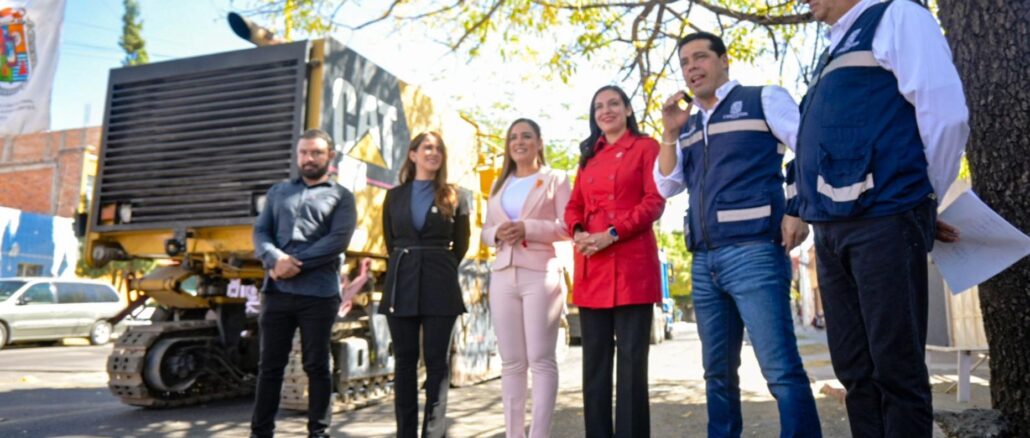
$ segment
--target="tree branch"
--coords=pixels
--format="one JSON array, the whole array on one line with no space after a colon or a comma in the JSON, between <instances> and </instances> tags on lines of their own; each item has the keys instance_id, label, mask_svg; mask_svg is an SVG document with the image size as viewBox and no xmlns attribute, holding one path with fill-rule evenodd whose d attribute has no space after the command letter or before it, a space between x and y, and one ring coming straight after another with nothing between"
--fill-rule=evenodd
<instances>
[{"instance_id":1,"label":"tree branch","mask_svg":"<svg viewBox=\"0 0 1030 438\"><path fill-rule=\"evenodd\" d=\"M698 5L717 15L722 15L762 25L792 25L809 23L815 21L810 12L802 14L773 16L750 13L735 10L715 4L709 0L686 0L690 3ZM654 0L583 4L571 4L563 2L549 2L541 0L532 0L535 4L562 9L575 10L622 8L652 8L657 5L665 6L675 3L680 0Z\"/></svg>"},{"instance_id":2,"label":"tree branch","mask_svg":"<svg viewBox=\"0 0 1030 438\"><path fill-rule=\"evenodd\" d=\"M506 0L497 0L486 14L471 27L466 30L456 43L451 46L451 50L457 50L462 45L465 40L490 19L493 15Z\"/></svg>"},{"instance_id":3,"label":"tree branch","mask_svg":"<svg viewBox=\"0 0 1030 438\"><path fill-rule=\"evenodd\" d=\"M396 7L405 0L393 0L387 10L379 17L366 22L353 28L353 30L360 30L366 27L371 25L382 21L390 17Z\"/></svg>"},{"instance_id":4,"label":"tree branch","mask_svg":"<svg viewBox=\"0 0 1030 438\"><path fill-rule=\"evenodd\" d=\"M809 12L802 14L791 15L771 16L736 11L728 8L716 5L708 0L687 0L692 3L702 7L718 15L727 16L739 20L746 21L761 25L795 25L808 23L814 21L813 15Z\"/></svg>"},{"instance_id":5,"label":"tree branch","mask_svg":"<svg viewBox=\"0 0 1030 438\"><path fill-rule=\"evenodd\" d=\"M440 14L456 8L464 4L464 0L456 0L455 3L448 6L443 7L439 9L420 14L415 15L408 17L398 17L399 19L410 20L417 20Z\"/></svg>"},{"instance_id":6,"label":"tree branch","mask_svg":"<svg viewBox=\"0 0 1030 438\"><path fill-rule=\"evenodd\" d=\"M598 3L581 5L582 4L571 4L563 2L549 2L541 0L530 0L535 4L560 9L581 11L585 10L594 9L625 8L651 7L658 3L671 3L678 0L655 0L628 2Z\"/></svg>"}]
</instances>

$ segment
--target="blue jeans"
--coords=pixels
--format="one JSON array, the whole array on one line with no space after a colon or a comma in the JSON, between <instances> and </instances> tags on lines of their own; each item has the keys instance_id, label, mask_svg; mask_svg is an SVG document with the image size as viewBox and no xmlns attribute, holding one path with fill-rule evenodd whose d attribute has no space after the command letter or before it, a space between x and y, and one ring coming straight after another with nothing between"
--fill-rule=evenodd
<instances>
[{"instance_id":1,"label":"blue jeans","mask_svg":"<svg viewBox=\"0 0 1030 438\"><path fill-rule=\"evenodd\" d=\"M733 245L694 253L692 266L693 298L702 348L706 385L709 437L738 437L743 433L738 372L743 331L746 326L764 377L779 409L782 437L821 437L820 424L811 388L797 348L789 302L790 262L784 249L771 241Z\"/></svg>"}]
</instances>

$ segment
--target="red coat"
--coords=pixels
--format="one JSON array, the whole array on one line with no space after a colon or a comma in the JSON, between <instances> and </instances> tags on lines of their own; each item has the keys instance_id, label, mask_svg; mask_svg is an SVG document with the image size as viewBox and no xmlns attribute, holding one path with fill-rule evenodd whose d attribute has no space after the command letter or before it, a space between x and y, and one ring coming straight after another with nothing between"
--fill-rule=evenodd
<instances>
[{"instance_id":1,"label":"red coat","mask_svg":"<svg viewBox=\"0 0 1030 438\"><path fill-rule=\"evenodd\" d=\"M652 174L654 164L659 152L659 144L648 136L635 136L628 132L612 145L605 145L579 173L565 212L565 220L572 235L576 225L580 225L589 233L604 231L611 226L615 227L619 237L617 242L588 258L577 252L575 258L573 301L577 306L592 308L608 308L625 305L656 303L661 301L660 270L657 245L652 224L661 217L666 202L656 189ZM602 137L598 144L605 144L606 140Z\"/></svg>"}]
</instances>

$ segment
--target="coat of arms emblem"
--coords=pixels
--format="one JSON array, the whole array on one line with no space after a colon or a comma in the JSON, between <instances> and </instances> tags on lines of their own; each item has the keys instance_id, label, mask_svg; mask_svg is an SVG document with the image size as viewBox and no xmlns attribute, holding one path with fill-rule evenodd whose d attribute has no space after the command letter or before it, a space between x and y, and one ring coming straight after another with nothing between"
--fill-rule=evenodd
<instances>
[{"instance_id":1,"label":"coat of arms emblem","mask_svg":"<svg viewBox=\"0 0 1030 438\"><path fill-rule=\"evenodd\" d=\"M0 83L6 83L10 84L24 82L28 79L31 72L31 43L30 39L31 31L31 24L26 18L25 8L5 8L0 10L0 62Z\"/></svg>"}]
</instances>

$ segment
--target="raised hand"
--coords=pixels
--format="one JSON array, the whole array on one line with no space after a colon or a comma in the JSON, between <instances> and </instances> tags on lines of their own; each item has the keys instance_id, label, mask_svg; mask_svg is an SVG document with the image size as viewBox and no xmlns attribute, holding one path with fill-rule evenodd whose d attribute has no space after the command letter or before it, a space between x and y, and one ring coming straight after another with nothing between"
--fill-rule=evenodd
<instances>
[{"instance_id":1,"label":"raised hand","mask_svg":"<svg viewBox=\"0 0 1030 438\"><path fill-rule=\"evenodd\" d=\"M663 138L663 143L670 143L675 142L682 127L686 124L689 119L693 104L692 102L687 105L686 109L680 108L679 102L687 97L685 91L678 91L668 98L662 106L662 121L664 129Z\"/></svg>"}]
</instances>

